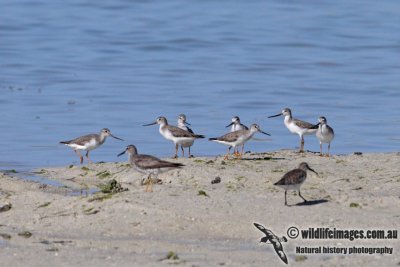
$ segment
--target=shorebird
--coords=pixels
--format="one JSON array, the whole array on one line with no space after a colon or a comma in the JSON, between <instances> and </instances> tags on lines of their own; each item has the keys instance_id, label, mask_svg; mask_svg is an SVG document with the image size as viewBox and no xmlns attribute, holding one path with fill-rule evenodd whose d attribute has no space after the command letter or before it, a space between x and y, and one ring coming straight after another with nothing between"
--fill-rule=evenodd
<instances>
[{"instance_id":1,"label":"shorebird","mask_svg":"<svg viewBox=\"0 0 400 267\"><path fill-rule=\"evenodd\" d=\"M328 151L327 155L329 158L330 154L330 144L334 137L334 131L327 123L327 121L325 117L321 116L320 118L319 116L319 123L314 127L318 127L318 129L316 133L317 138L319 139L320 145L320 156L323 156L322 149L322 143L328 143Z\"/></svg>"},{"instance_id":2,"label":"shorebird","mask_svg":"<svg viewBox=\"0 0 400 267\"><path fill-rule=\"evenodd\" d=\"M300 153L304 152L304 135L308 135L315 134L317 130L314 126L316 126L312 124L307 122L292 118L292 114L290 109L288 108L284 108L281 113L267 117L270 118L280 116L282 115L285 116L284 121L285 126L286 126L291 133L298 134L301 140L300 143L300 149L299 151Z\"/></svg>"},{"instance_id":3,"label":"shorebird","mask_svg":"<svg viewBox=\"0 0 400 267\"><path fill-rule=\"evenodd\" d=\"M214 138L209 138L210 141L213 141L224 144L229 146L227 152L226 157L225 155L224 159L228 159L230 154L230 150L232 146L234 149L238 146L243 144L251 138L257 132L259 132L270 136L270 134L263 132L257 124L252 124L248 130L240 130L228 133L220 137ZM242 154L238 154L238 156L242 156Z\"/></svg>"},{"instance_id":4,"label":"shorebird","mask_svg":"<svg viewBox=\"0 0 400 267\"><path fill-rule=\"evenodd\" d=\"M284 189L285 189L285 204L287 207L287 190L294 190L298 191L299 195L304 201L304 203L308 201L301 195L300 190L301 185L303 184L306 179L307 175L307 170L309 170L313 172L318 175L318 173L309 167L309 166L306 162L302 162L297 169L294 169L286 173L278 182L274 183L274 185L275 185Z\"/></svg>"},{"instance_id":5,"label":"shorebird","mask_svg":"<svg viewBox=\"0 0 400 267\"><path fill-rule=\"evenodd\" d=\"M180 163L174 163L162 160L153 156L149 155L142 154L138 154L137 149L134 145L128 145L125 150L117 155L120 156L126 153L130 154L129 155L129 162L132 167L139 172L147 175L148 183L145 191L152 191L152 183L151 175L156 181L158 174L168 171L172 169L177 169L183 167L184 165ZM150 185L150 190L148 189Z\"/></svg>"},{"instance_id":6,"label":"shorebird","mask_svg":"<svg viewBox=\"0 0 400 267\"><path fill-rule=\"evenodd\" d=\"M60 143L68 146L72 148L73 148L74 152L79 156L81 165L83 162L83 157L79 151L80 150L86 150L86 157L89 162L92 163L91 159L89 157L89 152L94 149L95 149L104 143L107 137L110 136L114 138L119 140L124 141L124 140L113 135L112 135L111 131L107 128L103 128L99 134L90 134L79 137L72 140L66 141L61 141Z\"/></svg>"},{"instance_id":7,"label":"shorebird","mask_svg":"<svg viewBox=\"0 0 400 267\"><path fill-rule=\"evenodd\" d=\"M190 132L171 125L168 125L167 119L166 118L161 116L157 118L155 122L148 124L142 125L144 126L148 126L158 124L159 126L159 131L162 136L168 140L170 140L174 142L175 146L175 153L174 158L178 158L178 149L179 145L184 145L198 138L204 138L204 136L202 135L198 135Z\"/></svg>"},{"instance_id":8,"label":"shorebird","mask_svg":"<svg viewBox=\"0 0 400 267\"><path fill-rule=\"evenodd\" d=\"M189 132L193 134L194 134L193 130L186 125L190 125L191 124L186 121L186 116L185 114L181 114L178 116L177 127L181 129ZM191 154L190 147L193 145L194 141L195 140L190 140L192 141L188 141L181 144L182 156L184 156L184 147L188 147L189 155L189 157L193 156Z\"/></svg>"},{"instance_id":9,"label":"shorebird","mask_svg":"<svg viewBox=\"0 0 400 267\"><path fill-rule=\"evenodd\" d=\"M265 234L265 236L261 238L260 242L273 245L274 249L281 260L287 264L288 264L288 260L286 255L283 250L283 246L282 246L281 242L287 242L287 238L284 236L280 238L274 234L271 230L267 229L263 226L257 223L254 223L255 227Z\"/></svg>"},{"instance_id":10,"label":"shorebird","mask_svg":"<svg viewBox=\"0 0 400 267\"><path fill-rule=\"evenodd\" d=\"M240 130L249 130L247 129L249 128L240 122L240 118L238 116L234 116L231 120L231 123L225 127L230 127L231 125L231 132L237 131ZM237 148L235 149L234 150L234 155L239 156L240 154L238 150L238 148ZM244 148L244 144L242 144L242 150L241 154L243 154Z\"/></svg>"}]
</instances>

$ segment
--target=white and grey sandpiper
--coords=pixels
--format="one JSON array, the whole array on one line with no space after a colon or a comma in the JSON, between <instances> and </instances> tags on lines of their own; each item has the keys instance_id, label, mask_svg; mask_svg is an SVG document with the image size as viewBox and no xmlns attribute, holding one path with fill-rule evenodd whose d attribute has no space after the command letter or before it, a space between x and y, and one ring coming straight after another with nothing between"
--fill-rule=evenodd
<instances>
[{"instance_id":1,"label":"white and grey sandpiper","mask_svg":"<svg viewBox=\"0 0 400 267\"><path fill-rule=\"evenodd\" d=\"M92 162L90 158L89 157L89 151L96 149L98 147L103 144L108 136L110 136L116 139L120 140L124 140L115 136L114 136L108 128L103 128L99 134L90 134L79 137L72 140L66 141L61 141L60 143L68 146L72 148L73 148L74 152L79 156L81 165L83 162L83 157L80 153L79 150L86 150L86 156L87 160L91 163Z\"/></svg>"},{"instance_id":2,"label":"white and grey sandpiper","mask_svg":"<svg viewBox=\"0 0 400 267\"><path fill-rule=\"evenodd\" d=\"M194 134L193 130L187 126L191 124L186 121L186 116L185 114L181 114L178 116L177 127L181 129L189 132L193 134ZM191 148L189 148L193 145L194 141L195 140L190 140L192 141L183 142L181 145L182 156L184 157L184 147L188 147L188 156L191 157L192 157L191 152Z\"/></svg>"},{"instance_id":3,"label":"white and grey sandpiper","mask_svg":"<svg viewBox=\"0 0 400 267\"><path fill-rule=\"evenodd\" d=\"M230 151L231 147L234 147L234 149L248 141L257 132L264 133L262 134L270 135L269 133L263 132L257 124L252 124L248 130L240 130L232 132L230 132L220 137L214 138L209 138L210 141L213 141L224 144L229 146L226 154L225 159L229 159ZM236 156L242 156L242 154L240 154Z\"/></svg>"},{"instance_id":4,"label":"white and grey sandpiper","mask_svg":"<svg viewBox=\"0 0 400 267\"><path fill-rule=\"evenodd\" d=\"M328 145L328 151L327 155L329 158L330 154L330 149L331 141L333 140L334 136L334 131L327 123L327 121L325 117L321 116L319 119L319 123L314 127L318 127L318 129L316 133L316 137L317 137L320 143L320 155L323 156L322 149L322 145L323 143L327 143Z\"/></svg>"},{"instance_id":5,"label":"white and grey sandpiper","mask_svg":"<svg viewBox=\"0 0 400 267\"><path fill-rule=\"evenodd\" d=\"M175 146L175 153L174 158L178 158L178 149L180 145L186 145L187 143L199 138L204 138L204 136L202 135L195 134L190 132L171 125L168 125L167 118L161 116L157 118L155 122L148 124L142 126L148 126L158 124L159 126L159 131L162 136L168 140L170 140L174 142Z\"/></svg>"},{"instance_id":6,"label":"white and grey sandpiper","mask_svg":"<svg viewBox=\"0 0 400 267\"><path fill-rule=\"evenodd\" d=\"M281 113L271 116L267 117L270 118L275 117L283 115L284 117L284 123L285 125L291 133L298 134L300 138L300 148L299 152L304 152L304 135L308 135L315 134L317 130L314 126L316 126L312 124L307 122L292 118L292 114L290 109L288 108L284 108Z\"/></svg>"},{"instance_id":7,"label":"white and grey sandpiper","mask_svg":"<svg viewBox=\"0 0 400 267\"><path fill-rule=\"evenodd\" d=\"M307 202L307 200L301 195L300 190L301 185L303 184L307 177L307 170L309 170L313 172L318 175L319 174L309 167L309 165L305 162L301 162L303 163L300 163L299 167L288 172L277 182L273 184L284 189L285 191L285 204L287 207L287 190L294 190L298 191L299 196L305 201L303 202Z\"/></svg>"},{"instance_id":8,"label":"white and grey sandpiper","mask_svg":"<svg viewBox=\"0 0 400 267\"><path fill-rule=\"evenodd\" d=\"M134 145L128 145L125 150L117 155L120 156L126 153L130 154L129 155L129 162L132 167L139 172L147 175L148 183L145 191L152 191L152 181L151 176L153 176L153 180L157 180L158 174L174 169L180 168L184 166L183 164L179 163L174 163L162 160L153 156L149 155L142 154L138 154L137 149Z\"/></svg>"},{"instance_id":9,"label":"white and grey sandpiper","mask_svg":"<svg viewBox=\"0 0 400 267\"><path fill-rule=\"evenodd\" d=\"M231 123L225 127L230 127L231 125L231 132L237 131L240 130L248 130L248 128L246 125L242 124L239 117L238 116L234 116L233 118L232 116ZM237 147L235 150L234 148L234 155L240 155L240 154ZM242 144L242 147L241 154L243 154L244 148L244 144Z\"/></svg>"}]
</instances>

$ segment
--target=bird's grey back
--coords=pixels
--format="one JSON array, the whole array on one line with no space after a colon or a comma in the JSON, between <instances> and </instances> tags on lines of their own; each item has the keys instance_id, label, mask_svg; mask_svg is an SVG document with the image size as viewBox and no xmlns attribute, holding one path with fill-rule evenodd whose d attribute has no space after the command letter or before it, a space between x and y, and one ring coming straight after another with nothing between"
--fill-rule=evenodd
<instances>
[{"instance_id":1,"label":"bird's grey back","mask_svg":"<svg viewBox=\"0 0 400 267\"><path fill-rule=\"evenodd\" d=\"M311 129L313 129L314 126L316 126L312 124L301 120L295 119L293 119L294 123L298 126L302 128Z\"/></svg>"},{"instance_id":2,"label":"bird's grey back","mask_svg":"<svg viewBox=\"0 0 400 267\"><path fill-rule=\"evenodd\" d=\"M140 154L138 155L133 155L131 158L133 164L142 169L146 169L167 168L179 168L183 166L183 164L179 163L168 162L155 157L150 155Z\"/></svg>"},{"instance_id":3,"label":"bird's grey back","mask_svg":"<svg viewBox=\"0 0 400 267\"><path fill-rule=\"evenodd\" d=\"M218 140L230 142L234 142L235 141L241 136L245 133L246 130L240 130L238 131L230 132L220 137L216 138Z\"/></svg>"},{"instance_id":4,"label":"bird's grey back","mask_svg":"<svg viewBox=\"0 0 400 267\"><path fill-rule=\"evenodd\" d=\"M201 135L197 135L192 132L184 130L178 127L170 125L167 125L168 129L174 137L182 137L197 138L201 137Z\"/></svg>"},{"instance_id":5,"label":"bird's grey back","mask_svg":"<svg viewBox=\"0 0 400 267\"><path fill-rule=\"evenodd\" d=\"M74 143L74 144L83 145L88 142L92 139L98 139L99 137L99 135L97 134L89 134L87 135L86 135L76 138L72 140L67 141L63 141L63 143L69 144Z\"/></svg>"}]
</instances>

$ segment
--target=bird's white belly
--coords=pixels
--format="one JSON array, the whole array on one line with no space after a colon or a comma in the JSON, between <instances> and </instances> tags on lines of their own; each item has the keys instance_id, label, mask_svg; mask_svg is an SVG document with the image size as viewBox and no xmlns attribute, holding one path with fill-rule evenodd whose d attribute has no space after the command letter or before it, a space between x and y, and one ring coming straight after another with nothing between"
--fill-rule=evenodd
<instances>
[{"instance_id":1,"label":"bird's white belly","mask_svg":"<svg viewBox=\"0 0 400 267\"><path fill-rule=\"evenodd\" d=\"M334 137L334 134L333 134L327 130L323 128L318 130L316 134L317 138L323 143L330 143Z\"/></svg>"},{"instance_id":2,"label":"bird's white belly","mask_svg":"<svg viewBox=\"0 0 400 267\"><path fill-rule=\"evenodd\" d=\"M176 144L180 145L187 144L190 142L194 142L194 139L189 137L173 137L172 141Z\"/></svg>"},{"instance_id":3,"label":"bird's white belly","mask_svg":"<svg viewBox=\"0 0 400 267\"><path fill-rule=\"evenodd\" d=\"M149 174L158 176L157 175L168 171L173 169L175 168L166 167L168 168L161 168L147 169L141 168L135 165L134 164L133 168L140 173L148 175L150 175Z\"/></svg>"},{"instance_id":4,"label":"bird's white belly","mask_svg":"<svg viewBox=\"0 0 400 267\"><path fill-rule=\"evenodd\" d=\"M295 124L296 123L290 122L292 123L285 122L285 124L289 131L294 134L300 134L302 130L302 129Z\"/></svg>"},{"instance_id":5,"label":"bird's white belly","mask_svg":"<svg viewBox=\"0 0 400 267\"><path fill-rule=\"evenodd\" d=\"M243 136L243 135L237 138L239 139L235 140L237 141L231 142L231 146L235 147L240 146L249 140L253 135L247 136Z\"/></svg>"},{"instance_id":6,"label":"bird's white belly","mask_svg":"<svg viewBox=\"0 0 400 267\"><path fill-rule=\"evenodd\" d=\"M194 141L194 138L192 137L179 137L173 136L171 132L167 130L160 130L160 134L165 138L172 141L176 144L182 145L183 144L187 144Z\"/></svg>"},{"instance_id":7,"label":"bird's white belly","mask_svg":"<svg viewBox=\"0 0 400 267\"><path fill-rule=\"evenodd\" d=\"M86 147L81 145L75 144L65 144L68 146L74 149L75 150L86 150Z\"/></svg>"},{"instance_id":8,"label":"bird's white belly","mask_svg":"<svg viewBox=\"0 0 400 267\"><path fill-rule=\"evenodd\" d=\"M226 145L230 146L234 146L234 142L230 142L221 140L212 140L212 141Z\"/></svg>"},{"instance_id":9,"label":"bird's white belly","mask_svg":"<svg viewBox=\"0 0 400 267\"><path fill-rule=\"evenodd\" d=\"M140 168L135 165L134 164L133 168L140 173L144 174L148 174L148 171L145 169Z\"/></svg>"},{"instance_id":10,"label":"bird's white belly","mask_svg":"<svg viewBox=\"0 0 400 267\"><path fill-rule=\"evenodd\" d=\"M100 146L100 143L96 142L95 138L94 140L93 138L90 142L85 143L86 149L86 150L90 150L89 151L94 149Z\"/></svg>"},{"instance_id":11,"label":"bird's white belly","mask_svg":"<svg viewBox=\"0 0 400 267\"><path fill-rule=\"evenodd\" d=\"M235 142L235 146L239 146L243 144L249 140L253 135L249 135L251 136L243 136L239 137L237 141Z\"/></svg>"},{"instance_id":12,"label":"bird's white belly","mask_svg":"<svg viewBox=\"0 0 400 267\"><path fill-rule=\"evenodd\" d=\"M88 142L84 143L84 145L74 144L68 144L66 145L76 150L88 150L88 151L92 150L96 148L101 144L95 142L97 141L94 139L93 139Z\"/></svg>"},{"instance_id":13,"label":"bird's white belly","mask_svg":"<svg viewBox=\"0 0 400 267\"><path fill-rule=\"evenodd\" d=\"M170 131L159 128L161 129L159 131L160 133L165 139L173 141L173 136L170 132Z\"/></svg>"},{"instance_id":14,"label":"bird's white belly","mask_svg":"<svg viewBox=\"0 0 400 267\"><path fill-rule=\"evenodd\" d=\"M155 175L159 173L159 169L147 169L141 168L135 165L134 164L134 169L140 173L148 175L150 174L154 174Z\"/></svg>"},{"instance_id":15,"label":"bird's white belly","mask_svg":"<svg viewBox=\"0 0 400 267\"><path fill-rule=\"evenodd\" d=\"M300 188L303 182L301 183L296 184L282 185L276 185L286 190L293 190L297 191L301 189Z\"/></svg>"},{"instance_id":16,"label":"bird's white belly","mask_svg":"<svg viewBox=\"0 0 400 267\"><path fill-rule=\"evenodd\" d=\"M287 123L286 121L285 124L289 131L294 134L298 134L300 137L304 135L308 135L316 133L317 129L312 129L302 128L298 126L293 122Z\"/></svg>"},{"instance_id":17,"label":"bird's white belly","mask_svg":"<svg viewBox=\"0 0 400 267\"><path fill-rule=\"evenodd\" d=\"M189 147L193 145L194 141L195 140L191 140L191 141L182 142L180 145L183 147Z\"/></svg>"}]
</instances>

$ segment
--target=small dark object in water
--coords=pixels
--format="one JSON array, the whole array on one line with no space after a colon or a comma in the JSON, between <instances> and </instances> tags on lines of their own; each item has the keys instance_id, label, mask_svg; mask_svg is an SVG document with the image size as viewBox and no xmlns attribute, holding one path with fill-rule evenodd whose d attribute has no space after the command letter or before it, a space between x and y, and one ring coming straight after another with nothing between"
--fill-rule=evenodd
<instances>
[{"instance_id":1,"label":"small dark object in water","mask_svg":"<svg viewBox=\"0 0 400 267\"><path fill-rule=\"evenodd\" d=\"M215 177L211 182L211 184L216 184L221 182L221 178L219 177Z\"/></svg>"},{"instance_id":2,"label":"small dark object in water","mask_svg":"<svg viewBox=\"0 0 400 267\"><path fill-rule=\"evenodd\" d=\"M354 155L362 155L364 153L360 152L354 152Z\"/></svg>"}]
</instances>

